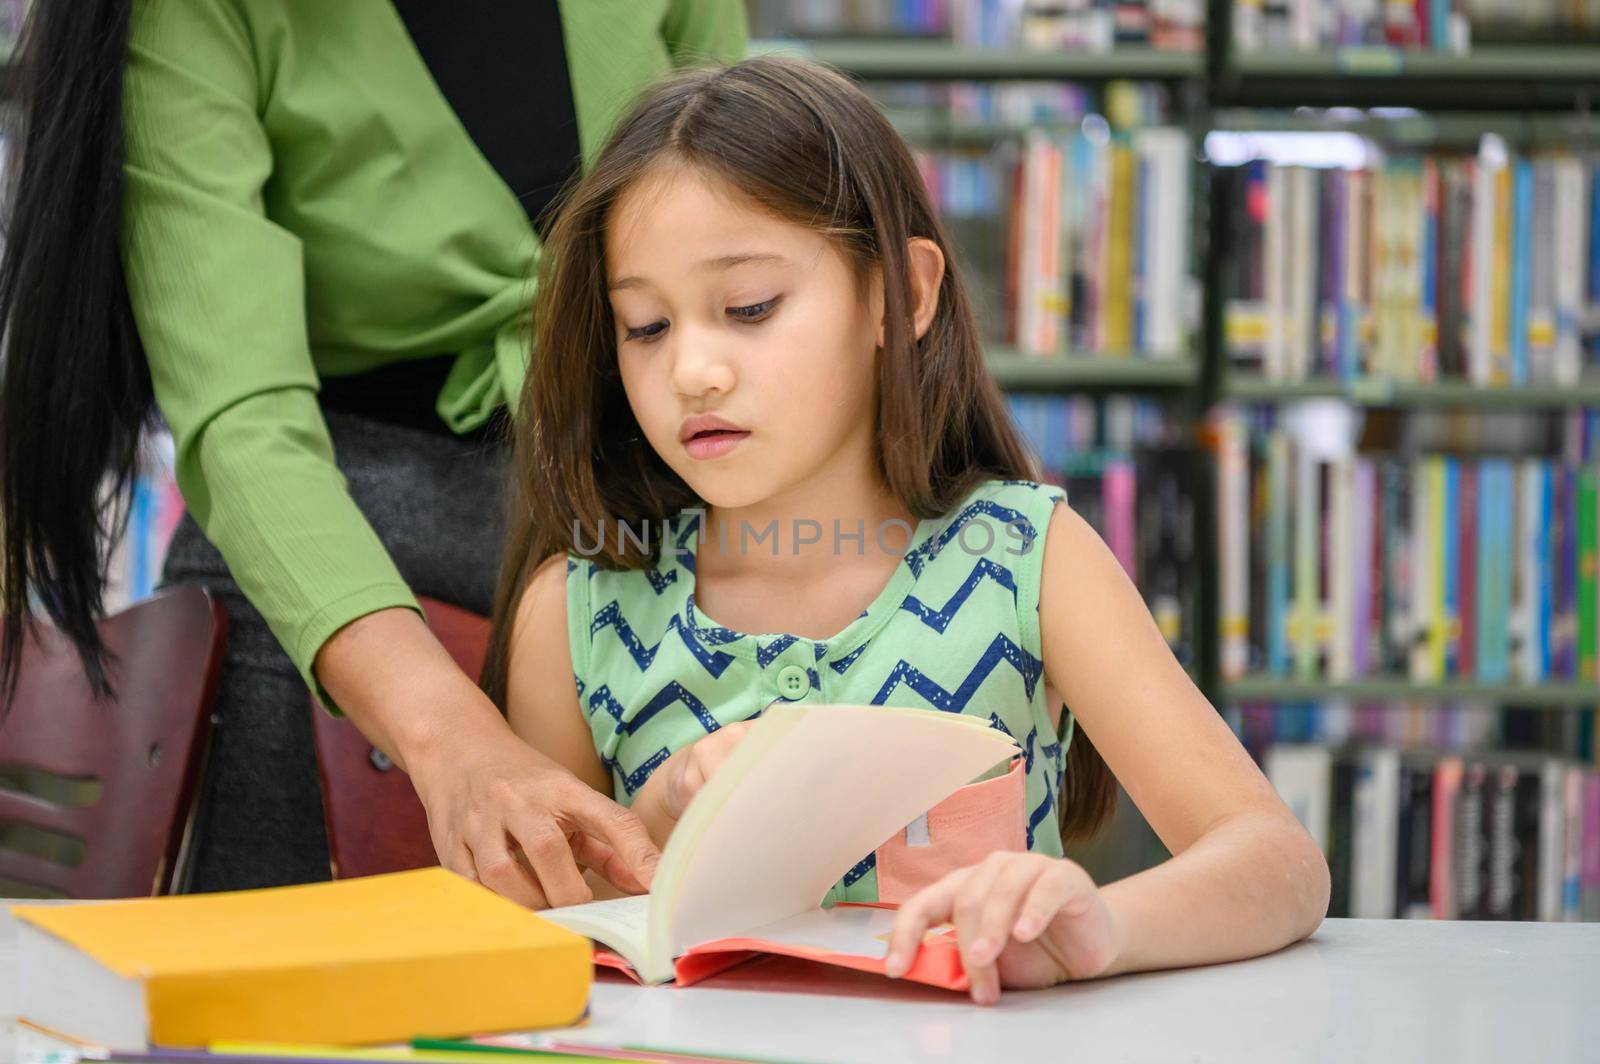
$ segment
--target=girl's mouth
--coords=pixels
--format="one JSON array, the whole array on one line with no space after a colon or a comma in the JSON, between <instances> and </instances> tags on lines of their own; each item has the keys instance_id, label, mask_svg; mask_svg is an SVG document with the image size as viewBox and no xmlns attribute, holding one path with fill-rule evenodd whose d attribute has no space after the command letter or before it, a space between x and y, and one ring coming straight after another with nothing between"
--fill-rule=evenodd
<instances>
[{"instance_id":1,"label":"girl's mouth","mask_svg":"<svg viewBox=\"0 0 1600 1064\"><path fill-rule=\"evenodd\" d=\"M691 457L701 461L723 456L731 451L751 433L745 430L717 429L708 429L696 433L684 442L685 448Z\"/></svg>"}]
</instances>

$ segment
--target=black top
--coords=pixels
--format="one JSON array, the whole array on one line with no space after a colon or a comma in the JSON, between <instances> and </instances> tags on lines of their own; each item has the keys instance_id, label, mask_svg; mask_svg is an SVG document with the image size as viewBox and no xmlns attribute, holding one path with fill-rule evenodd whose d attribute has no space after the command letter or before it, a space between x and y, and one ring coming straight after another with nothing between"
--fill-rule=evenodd
<instances>
[{"instance_id":1,"label":"black top","mask_svg":"<svg viewBox=\"0 0 1600 1064\"><path fill-rule=\"evenodd\" d=\"M541 240L548 232L547 208L565 183L580 171L581 149L557 0L391 0L441 92L478 148L519 200ZM443 351L438 357L393 363L354 376L322 378L320 393L322 406L389 422L450 434L435 410L437 398L457 354ZM487 426L468 436L485 436Z\"/></svg>"}]
</instances>

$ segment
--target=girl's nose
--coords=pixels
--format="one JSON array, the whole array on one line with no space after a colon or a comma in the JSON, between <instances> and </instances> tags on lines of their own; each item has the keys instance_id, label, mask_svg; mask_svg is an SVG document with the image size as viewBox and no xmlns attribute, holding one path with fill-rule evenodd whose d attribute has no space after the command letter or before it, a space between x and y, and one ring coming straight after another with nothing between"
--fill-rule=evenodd
<instances>
[{"instance_id":1,"label":"girl's nose","mask_svg":"<svg viewBox=\"0 0 1600 1064\"><path fill-rule=\"evenodd\" d=\"M713 393L726 394L734 388L736 377L732 361L721 349L716 339L704 331L682 329L673 340L673 357L672 380L675 391L686 397L698 397Z\"/></svg>"}]
</instances>

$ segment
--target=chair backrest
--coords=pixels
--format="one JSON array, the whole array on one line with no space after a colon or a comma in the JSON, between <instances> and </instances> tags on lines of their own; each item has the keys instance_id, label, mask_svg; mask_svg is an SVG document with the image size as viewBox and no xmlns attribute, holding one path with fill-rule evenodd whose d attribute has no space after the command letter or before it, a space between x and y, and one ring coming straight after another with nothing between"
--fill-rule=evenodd
<instances>
[{"instance_id":1,"label":"chair backrest","mask_svg":"<svg viewBox=\"0 0 1600 1064\"><path fill-rule=\"evenodd\" d=\"M423 806L408 778L346 718L332 716L312 704L312 714L333 878L350 878L438 865ZM430 628L459 666L476 680L481 674L488 646L490 620L444 602L419 598Z\"/></svg>"},{"instance_id":2,"label":"chair backrest","mask_svg":"<svg viewBox=\"0 0 1600 1064\"><path fill-rule=\"evenodd\" d=\"M222 605L199 586L185 586L159 594L98 623L100 634L114 655L114 700L99 702L92 695L72 643L54 627L39 623L24 635L19 683L0 724L0 879L75 898L138 897L167 892L193 809L220 673L228 620Z\"/></svg>"}]
</instances>

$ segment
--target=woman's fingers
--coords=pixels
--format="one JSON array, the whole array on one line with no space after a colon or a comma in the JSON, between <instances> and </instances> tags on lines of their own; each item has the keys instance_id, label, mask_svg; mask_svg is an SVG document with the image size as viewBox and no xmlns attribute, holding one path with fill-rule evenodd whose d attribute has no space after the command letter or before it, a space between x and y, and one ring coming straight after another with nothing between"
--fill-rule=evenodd
<instances>
[{"instance_id":1,"label":"woman's fingers","mask_svg":"<svg viewBox=\"0 0 1600 1064\"><path fill-rule=\"evenodd\" d=\"M624 883L605 868L594 869L620 890L641 893L648 889L660 859L660 852L643 823L634 812L580 784L567 807L567 819L577 831L609 847L630 882Z\"/></svg>"},{"instance_id":2,"label":"woman's fingers","mask_svg":"<svg viewBox=\"0 0 1600 1064\"><path fill-rule=\"evenodd\" d=\"M475 848L466 848L473 867L470 877L499 894L531 909L544 909L551 905L535 877L514 857L509 841L501 832L497 840L492 835L482 839Z\"/></svg>"},{"instance_id":3,"label":"woman's fingers","mask_svg":"<svg viewBox=\"0 0 1600 1064\"><path fill-rule=\"evenodd\" d=\"M571 842L573 855L580 866L592 870L620 890L628 894L642 894L648 892L648 887L637 880L612 847L602 841L580 832L572 837Z\"/></svg>"},{"instance_id":4,"label":"woman's fingers","mask_svg":"<svg viewBox=\"0 0 1600 1064\"><path fill-rule=\"evenodd\" d=\"M593 899L593 893L582 877L566 835L553 819L546 816L531 815L514 818L510 825L511 834L524 859L536 878L538 888L543 894L550 908L584 903Z\"/></svg>"}]
</instances>

